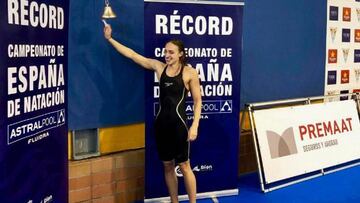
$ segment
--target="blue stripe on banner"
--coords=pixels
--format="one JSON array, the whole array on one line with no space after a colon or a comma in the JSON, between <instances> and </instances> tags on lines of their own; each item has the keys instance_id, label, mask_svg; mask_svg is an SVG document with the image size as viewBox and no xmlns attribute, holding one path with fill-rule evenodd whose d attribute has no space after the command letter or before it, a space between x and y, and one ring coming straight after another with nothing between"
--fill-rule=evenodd
<instances>
[{"instance_id":1,"label":"blue stripe on banner","mask_svg":"<svg viewBox=\"0 0 360 203\"><path fill-rule=\"evenodd\" d=\"M201 84L202 98L203 102L202 111L202 118L200 122L199 133L197 140L191 143L191 152L190 157L193 170L197 179L197 192L204 194L214 194L210 192L221 191L224 195L228 189L231 195L237 189L238 155L239 136L240 76L241 70L242 24L243 6L237 4L233 5L204 4L193 3L145 2L144 20L145 24L145 55L163 61L163 48L166 42L175 38L182 40L185 45L189 64L197 70ZM154 77L154 73L149 71L145 74L146 146L145 197L148 202L168 195L163 173L163 166L157 155L153 131L154 119L159 109L158 99L159 95L159 87ZM191 124L193 112L192 98L188 96L186 103L187 124ZM179 195L186 194L183 182L182 174L177 171L179 183ZM200 193L197 197L203 197Z\"/></svg>"}]
</instances>

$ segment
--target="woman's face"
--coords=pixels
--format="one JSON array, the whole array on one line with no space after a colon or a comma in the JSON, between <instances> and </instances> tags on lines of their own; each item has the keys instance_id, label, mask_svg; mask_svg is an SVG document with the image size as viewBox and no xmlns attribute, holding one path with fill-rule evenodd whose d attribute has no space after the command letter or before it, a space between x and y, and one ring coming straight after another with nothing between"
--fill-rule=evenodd
<instances>
[{"instance_id":1,"label":"woman's face","mask_svg":"<svg viewBox=\"0 0 360 203\"><path fill-rule=\"evenodd\" d=\"M179 47L174 44L170 42L168 42L165 46L165 60L167 65L173 65L179 62L180 57L183 55L183 52L179 52Z\"/></svg>"}]
</instances>

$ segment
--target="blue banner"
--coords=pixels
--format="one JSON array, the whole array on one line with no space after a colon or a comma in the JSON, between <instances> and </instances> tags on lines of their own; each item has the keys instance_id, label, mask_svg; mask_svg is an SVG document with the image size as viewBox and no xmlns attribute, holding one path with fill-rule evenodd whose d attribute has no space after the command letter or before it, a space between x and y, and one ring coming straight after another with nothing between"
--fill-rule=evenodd
<instances>
[{"instance_id":1,"label":"blue banner","mask_svg":"<svg viewBox=\"0 0 360 203\"><path fill-rule=\"evenodd\" d=\"M166 42L172 39L179 39L184 42L188 63L197 70L201 84L201 90L203 103L198 138L191 145L190 155L191 165L196 176L198 197L205 196L207 192L218 192L219 196L229 194L225 191L237 191L238 156L239 134L240 78L241 69L242 23L243 5L239 3L193 2L182 3L178 1L171 3L148 1L145 5L144 20L145 56L155 58L164 61L164 47ZM154 73L149 71L145 74L146 158L145 187L145 195L146 201L156 201L168 195L163 173L163 166L157 155L153 130L154 120L159 107L158 101L159 93L158 81ZM193 105L191 96L187 96L186 111L189 126L193 117ZM176 173L179 181L179 195L186 194L181 172L177 167Z\"/></svg>"},{"instance_id":2,"label":"blue banner","mask_svg":"<svg viewBox=\"0 0 360 203\"><path fill-rule=\"evenodd\" d=\"M52 0L9 0L0 2L0 25L1 29L0 48L0 66L1 70L0 79L0 194L0 202L5 203L24 202L22 203L68 202L67 118L67 62L68 40L68 1Z\"/></svg>"}]
</instances>

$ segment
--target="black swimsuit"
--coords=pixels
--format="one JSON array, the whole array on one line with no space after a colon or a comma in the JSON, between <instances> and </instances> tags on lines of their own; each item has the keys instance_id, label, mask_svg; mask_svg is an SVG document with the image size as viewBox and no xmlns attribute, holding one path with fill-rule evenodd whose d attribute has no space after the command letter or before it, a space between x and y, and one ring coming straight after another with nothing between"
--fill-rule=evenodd
<instances>
[{"instance_id":1,"label":"black swimsuit","mask_svg":"<svg viewBox=\"0 0 360 203\"><path fill-rule=\"evenodd\" d=\"M160 108L155 121L155 135L157 148L159 156L162 161L168 161L175 160L178 164L187 161L189 157L189 142L187 141L188 133L188 128L186 123L185 104L185 100L187 93L182 77L183 67L178 75L171 77L166 74L167 67L165 67L160 78Z\"/></svg>"}]
</instances>

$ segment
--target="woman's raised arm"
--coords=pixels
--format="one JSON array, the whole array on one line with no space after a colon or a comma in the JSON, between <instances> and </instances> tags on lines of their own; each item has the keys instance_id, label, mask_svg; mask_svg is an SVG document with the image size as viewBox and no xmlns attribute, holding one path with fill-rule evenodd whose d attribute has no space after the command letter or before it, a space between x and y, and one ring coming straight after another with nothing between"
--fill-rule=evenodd
<instances>
[{"instance_id":1,"label":"woman's raised arm","mask_svg":"<svg viewBox=\"0 0 360 203\"><path fill-rule=\"evenodd\" d=\"M119 42L112 38L112 30L110 25L105 25L104 30L104 36L117 51L124 56L134 61L134 62L147 69L156 71L157 72L165 66L165 64L155 59L147 58L139 54L133 50L125 46Z\"/></svg>"}]
</instances>

